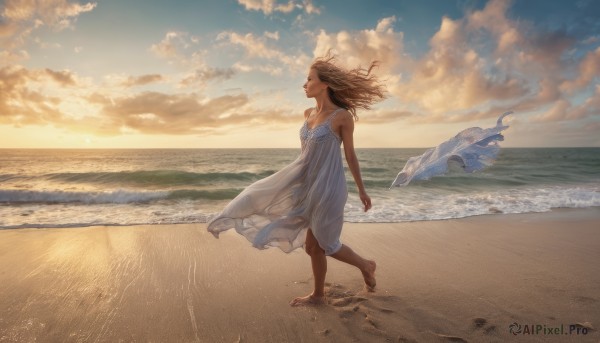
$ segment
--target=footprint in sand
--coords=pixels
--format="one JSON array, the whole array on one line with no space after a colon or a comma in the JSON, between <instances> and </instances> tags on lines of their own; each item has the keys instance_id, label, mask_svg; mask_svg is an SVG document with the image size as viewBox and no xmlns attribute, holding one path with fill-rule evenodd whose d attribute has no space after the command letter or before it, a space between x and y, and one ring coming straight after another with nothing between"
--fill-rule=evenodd
<instances>
[{"instance_id":1,"label":"footprint in sand","mask_svg":"<svg viewBox=\"0 0 600 343\"><path fill-rule=\"evenodd\" d=\"M358 303L365 301L369 300L368 299L363 297L357 296L348 296L348 297L330 300L332 301L330 303L334 306L338 307L342 307L347 306L351 304Z\"/></svg>"},{"instance_id":2,"label":"footprint in sand","mask_svg":"<svg viewBox=\"0 0 600 343\"><path fill-rule=\"evenodd\" d=\"M327 284L326 295L328 299L328 303L334 307L338 313L339 317L348 325L354 329L358 328L362 331L370 334L382 337L388 335L377 315L379 313L387 315L396 312L391 309L377 306L372 300L376 298L385 304L389 299L385 296L368 295L363 292L356 292L348 289L344 286L339 284Z\"/></svg>"},{"instance_id":3,"label":"footprint in sand","mask_svg":"<svg viewBox=\"0 0 600 343\"><path fill-rule=\"evenodd\" d=\"M350 289L343 284L326 284L326 294L328 301L329 309L333 311L349 332L361 341L374 341L399 342L414 343L420 340L402 334L396 323L396 319L410 321L401 309L407 307L404 301L396 296L383 293L369 293L363 290ZM466 342L461 337L443 336L437 336L449 342Z\"/></svg>"},{"instance_id":4,"label":"footprint in sand","mask_svg":"<svg viewBox=\"0 0 600 343\"><path fill-rule=\"evenodd\" d=\"M484 318L476 318L473 320L473 324L474 324L476 328L481 328L487 324L487 320Z\"/></svg>"},{"instance_id":5,"label":"footprint in sand","mask_svg":"<svg viewBox=\"0 0 600 343\"><path fill-rule=\"evenodd\" d=\"M477 329L483 329L484 334L488 335L496 332L496 326L494 325L489 325L488 321L484 318L477 318L473 319L473 324L476 330ZM488 325L487 327L485 326Z\"/></svg>"},{"instance_id":6,"label":"footprint in sand","mask_svg":"<svg viewBox=\"0 0 600 343\"><path fill-rule=\"evenodd\" d=\"M357 293L347 289L343 286L339 284L333 284L327 283L325 284L326 288L325 290L326 296L330 299L341 299L354 296L357 295L355 294Z\"/></svg>"},{"instance_id":7,"label":"footprint in sand","mask_svg":"<svg viewBox=\"0 0 600 343\"><path fill-rule=\"evenodd\" d=\"M333 306L338 307L343 307L349 305L351 302L352 304L352 299L349 297L346 298L336 299L331 300L330 302Z\"/></svg>"}]
</instances>

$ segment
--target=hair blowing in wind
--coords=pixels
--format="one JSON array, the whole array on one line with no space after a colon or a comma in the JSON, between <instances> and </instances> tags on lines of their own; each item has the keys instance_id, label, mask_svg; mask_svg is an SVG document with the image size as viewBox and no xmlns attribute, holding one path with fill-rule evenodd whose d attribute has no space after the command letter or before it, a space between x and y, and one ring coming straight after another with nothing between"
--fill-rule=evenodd
<instances>
[{"instance_id":1,"label":"hair blowing in wind","mask_svg":"<svg viewBox=\"0 0 600 343\"><path fill-rule=\"evenodd\" d=\"M385 99L385 88L377 77L372 72L375 67L379 65L378 61L373 61L367 69L360 66L351 70L347 70L337 65L335 57L328 52L325 56L317 58L310 67L315 69L320 80L328 85L328 94L331 100L334 104L347 110L358 120L356 109L360 108L368 110L372 104Z\"/></svg>"}]
</instances>

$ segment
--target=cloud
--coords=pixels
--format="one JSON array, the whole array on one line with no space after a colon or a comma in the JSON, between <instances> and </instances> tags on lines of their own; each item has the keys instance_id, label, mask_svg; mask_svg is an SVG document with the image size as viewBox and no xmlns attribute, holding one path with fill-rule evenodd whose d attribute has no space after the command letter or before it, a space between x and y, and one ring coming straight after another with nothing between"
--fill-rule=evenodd
<instances>
[{"instance_id":1,"label":"cloud","mask_svg":"<svg viewBox=\"0 0 600 343\"><path fill-rule=\"evenodd\" d=\"M62 71L54 71L48 68L44 70L47 76L48 76L54 81L59 84L63 86L75 86L76 82L73 75L70 71L66 70Z\"/></svg>"},{"instance_id":2,"label":"cloud","mask_svg":"<svg viewBox=\"0 0 600 343\"><path fill-rule=\"evenodd\" d=\"M194 93L168 94L157 92L144 92L135 95L111 99L96 93L88 99L92 102L101 105L100 116L96 119L103 127L112 130L105 130L105 134L121 134L125 130L148 134L163 134L180 135L213 133L231 126L241 127L270 124L297 122L297 118L285 114L290 113L290 109L276 108L268 110L258 110L251 106L247 94L226 95L210 99L204 99Z\"/></svg>"},{"instance_id":3,"label":"cloud","mask_svg":"<svg viewBox=\"0 0 600 343\"><path fill-rule=\"evenodd\" d=\"M600 47L595 49L595 50L588 52L579 65L578 69L579 75L577 78L570 80L566 80L561 84L561 88L567 92L572 93L578 90L580 90L588 86L591 82L591 81L600 76Z\"/></svg>"},{"instance_id":4,"label":"cloud","mask_svg":"<svg viewBox=\"0 0 600 343\"><path fill-rule=\"evenodd\" d=\"M600 85L596 85L595 92L591 95L582 103L578 105L572 105L569 100L562 98L556 101L551 107L551 108L539 115L535 116L532 120L538 122L562 121L583 119L592 116L600 116Z\"/></svg>"},{"instance_id":5,"label":"cloud","mask_svg":"<svg viewBox=\"0 0 600 343\"><path fill-rule=\"evenodd\" d=\"M275 40L279 40L279 33L278 31L272 32L265 31L264 34L265 37L268 38Z\"/></svg>"},{"instance_id":6,"label":"cloud","mask_svg":"<svg viewBox=\"0 0 600 343\"><path fill-rule=\"evenodd\" d=\"M195 70L183 78L180 82L180 86L184 86L184 87L196 85L202 85L206 84L206 82L214 80L226 80L232 78L236 72L235 68L218 68L203 66Z\"/></svg>"},{"instance_id":7,"label":"cloud","mask_svg":"<svg viewBox=\"0 0 600 343\"><path fill-rule=\"evenodd\" d=\"M204 60L209 50L193 50L199 44L199 38L192 36L185 32L178 32L172 31L166 33L164 38L159 43L151 45L150 49L157 56L167 60L170 64L174 64L185 69L185 74L179 82L178 87L184 87L197 86L204 87L208 81L231 79L237 71L234 67L226 68L219 68L208 66ZM265 32L265 35L267 35L272 39L279 39L278 33Z\"/></svg>"},{"instance_id":8,"label":"cloud","mask_svg":"<svg viewBox=\"0 0 600 343\"><path fill-rule=\"evenodd\" d=\"M256 109L250 102L249 97L241 92L209 98L197 93L168 93L152 91L124 94L127 90L117 91L80 82L78 76L69 71L57 71L49 69L34 69L30 70L20 66L0 67L0 124L20 126L33 125L51 125L57 128L100 135L119 135L134 132L145 134L160 134L181 135L214 133L232 126L243 127L285 124L298 119L286 114L291 112L289 108ZM163 76L155 74L125 77L113 77L124 80L119 84L131 87L164 80Z\"/></svg>"},{"instance_id":9,"label":"cloud","mask_svg":"<svg viewBox=\"0 0 600 343\"><path fill-rule=\"evenodd\" d=\"M275 11L286 13L289 13L295 9L294 1L289 1L283 4L277 4L275 0L238 0L239 4L244 6L246 10L261 11L266 15L271 14Z\"/></svg>"},{"instance_id":10,"label":"cloud","mask_svg":"<svg viewBox=\"0 0 600 343\"><path fill-rule=\"evenodd\" d=\"M579 105L572 105L570 98L589 88L600 74L600 48L587 52L584 57L572 53L577 40L564 30L549 30L544 27L536 27L527 21L511 19L509 15L510 1L490 0L483 9L466 12L463 18L454 19L442 17L438 31L429 39L429 50L419 56L412 56L404 49L404 34L394 29L396 18L392 16L380 19L374 28L354 31L345 30L331 33L321 30L315 35L314 56L323 56L331 47L346 66L364 65L373 60L379 60L381 64L377 71L394 97L402 102L410 111L400 109L398 113L411 113L407 118L414 122L429 123L470 121L492 117L510 109L523 112L533 112L550 107L549 111L533 120L575 120L590 116L595 109L595 95Z\"/></svg>"},{"instance_id":11,"label":"cloud","mask_svg":"<svg viewBox=\"0 0 600 343\"><path fill-rule=\"evenodd\" d=\"M144 85L152 83L159 82L164 80L163 76L159 74L145 74L147 75L135 76L137 77L131 76L130 76L121 84L126 87L130 87Z\"/></svg>"},{"instance_id":12,"label":"cloud","mask_svg":"<svg viewBox=\"0 0 600 343\"><path fill-rule=\"evenodd\" d=\"M41 21L41 24L61 30L69 26L72 20L75 20L78 15L82 13L91 11L96 7L97 3L85 3L87 4L72 3L66 0L47 0L41 1L19 0L6 0L2 12L2 17L9 21L17 22L34 21Z\"/></svg>"},{"instance_id":13,"label":"cloud","mask_svg":"<svg viewBox=\"0 0 600 343\"><path fill-rule=\"evenodd\" d=\"M312 0L304 0L303 3L303 7L306 13L308 14L317 13L315 14L319 14L321 13L321 9L318 7L317 7L314 5Z\"/></svg>"},{"instance_id":14,"label":"cloud","mask_svg":"<svg viewBox=\"0 0 600 343\"><path fill-rule=\"evenodd\" d=\"M587 45L588 44L594 44L600 41L600 36L596 35L592 35L594 36L590 36L582 41L582 43Z\"/></svg>"},{"instance_id":15,"label":"cloud","mask_svg":"<svg viewBox=\"0 0 600 343\"><path fill-rule=\"evenodd\" d=\"M17 126L33 124L46 124L56 122L61 120L63 116L59 108L61 102L60 98L47 95L42 89L40 90L30 86L33 83L40 85L45 81L49 81L59 86L67 86L74 85L75 81L69 72L56 72L49 69L31 71L19 66L9 66L0 68L0 123L7 124L12 124Z\"/></svg>"},{"instance_id":16,"label":"cloud","mask_svg":"<svg viewBox=\"0 0 600 343\"><path fill-rule=\"evenodd\" d=\"M44 26L52 29L58 31L68 28L73 28L78 16L83 13L91 11L95 8L97 4L90 2L83 4L66 0L45 0L41 1L21 0L6 0L0 10L0 47L9 50L14 50L19 48L26 42L33 31Z\"/></svg>"},{"instance_id":17,"label":"cloud","mask_svg":"<svg viewBox=\"0 0 600 343\"><path fill-rule=\"evenodd\" d=\"M15 51L5 50L1 50L0 53L0 66L4 64L5 65L10 65L18 63L20 61L26 60L30 58L30 56L28 52L24 50Z\"/></svg>"},{"instance_id":18,"label":"cloud","mask_svg":"<svg viewBox=\"0 0 600 343\"><path fill-rule=\"evenodd\" d=\"M418 104L427 113L444 113L469 109L494 101L502 101L518 98L529 91L527 82L516 75L506 72L497 66L489 63L489 58L477 50L484 50L469 40L470 28L481 29L478 25L470 24L469 20L453 20L444 16L439 30L430 40L430 51L422 58L415 62L414 70L404 83L399 84L394 90L396 95L405 101ZM492 30L508 29L499 18L497 13L484 15L478 12L470 15L484 22L494 19L501 23L491 27ZM489 6L494 9L499 8L492 1ZM509 39L504 36L498 39L505 41ZM505 43L500 43L499 49L502 50ZM482 13L490 12L486 7ZM510 39L519 40L519 36Z\"/></svg>"},{"instance_id":19,"label":"cloud","mask_svg":"<svg viewBox=\"0 0 600 343\"><path fill-rule=\"evenodd\" d=\"M252 33L241 34L233 31L223 31L217 37L217 41L223 41L230 45L243 47L247 59L243 59L236 63L236 68L241 71L259 70L264 71L279 71L280 66L276 66L264 67L265 60L271 63L280 63L292 72L297 72L304 71L309 62L309 58L305 53L300 53L293 55L288 54L277 48L269 46L267 42L270 35L257 36ZM251 62L253 59L263 60L262 63ZM278 73L271 73L274 75L278 75Z\"/></svg>"},{"instance_id":20,"label":"cloud","mask_svg":"<svg viewBox=\"0 0 600 343\"><path fill-rule=\"evenodd\" d=\"M78 76L67 70L59 71L48 69L28 69L21 66L0 67L0 123L14 126L37 125L51 125L59 128L102 135L117 135L132 131L149 134L170 134L174 135L213 132L223 125L253 125L257 122L256 111L247 106L249 101L247 94L239 93L208 98L195 93L182 93L144 92L119 95L124 93L113 88L90 86L80 82ZM163 80L163 76L156 74L130 76L118 85L131 87ZM67 109L73 104L77 104L77 108L70 114Z\"/></svg>"},{"instance_id":21,"label":"cloud","mask_svg":"<svg viewBox=\"0 0 600 343\"><path fill-rule=\"evenodd\" d=\"M483 30L490 32L497 38L497 44L496 48L499 53L505 52L516 44L524 42L524 39L515 23L509 19L506 15L512 1L504 0L490 0L482 10L472 12L467 16L466 21L467 28L472 31Z\"/></svg>"},{"instance_id":22,"label":"cloud","mask_svg":"<svg viewBox=\"0 0 600 343\"><path fill-rule=\"evenodd\" d=\"M228 95L203 101L195 94L167 94L156 92L144 92L131 96L114 99L103 102L101 112L102 116L110 121L115 129L126 127L142 133L153 134L192 134L205 127L213 127L224 124L228 120L219 120L219 116L248 103L247 95Z\"/></svg>"},{"instance_id":23,"label":"cloud","mask_svg":"<svg viewBox=\"0 0 600 343\"><path fill-rule=\"evenodd\" d=\"M382 72L390 73L398 68L400 63L405 63L408 61L403 61L403 33L394 30L393 25L396 20L396 16L382 18L377 24L376 28L354 31L349 31L343 30L336 33L328 33L324 30L320 30L316 38L316 43L313 53L314 57L324 56L329 49L334 49L340 61L347 66L365 65L371 61L376 60L381 62L380 68Z\"/></svg>"},{"instance_id":24,"label":"cloud","mask_svg":"<svg viewBox=\"0 0 600 343\"><path fill-rule=\"evenodd\" d=\"M239 4L244 6L245 9L251 11L262 11L266 15L270 15L276 12L287 14L290 13L296 9L303 9L308 14L317 13L315 14L320 14L320 8L316 7L311 0L305 0L301 2L292 0L285 2L279 2L276 0L238 0Z\"/></svg>"},{"instance_id":25,"label":"cloud","mask_svg":"<svg viewBox=\"0 0 600 343\"><path fill-rule=\"evenodd\" d=\"M235 71L246 72L254 71L256 70L268 74L272 76L279 76L283 74L283 69L281 66L277 66L266 64L254 64L252 65L241 62L236 62L232 67Z\"/></svg>"},{"instance_id":26,"label":"cloud","mask_svg":"<svg viewBox=\"0 0 600 343\"><path fill-rule=\"evenodd\" d=\"M193 45L198 43L198 39L194 37L190 37L189 33L183 32L171 31L166 33L164 38L159 43L151 45L150 50L155 53L156 56L167 59L174 60L179 60L184 59L184 51Z\"/></svg>"}]
</instances>

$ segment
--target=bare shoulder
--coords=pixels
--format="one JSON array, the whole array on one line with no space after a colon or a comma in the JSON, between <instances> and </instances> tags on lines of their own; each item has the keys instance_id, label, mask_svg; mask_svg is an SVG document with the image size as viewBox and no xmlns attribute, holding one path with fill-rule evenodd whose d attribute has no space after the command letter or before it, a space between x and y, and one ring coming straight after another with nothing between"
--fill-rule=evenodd
<instances>
[{"instance_id":1,"label":"bare shoulder","mask_svg":"<svg viewBox=\"0 0 600 343\"><path fill-rule=\"evenodd\" d=\"M306 109L304 112L304 118L307 119L310 114L313 110L312 106L311 108Z\"/></svg>"},{"instance_id":2,"label":"bare shoulder","mask_svg":"<svg viewBox=\"0 0 600 343\"><path fill-rule=\"evenodd\" d=\"M341 126L342 125L347 125L354 124L354 118L352 114L348 111L345 109L341 109L337 114L335 118L334 118L336 123Z\"/></svg>"},{"instance_id":3,"label":"bare shoulder","mask_svg":"<svg viewBox=\"0 0 600 343\"><path fill-rule=\"evenodd\" d=\"M345 109L341 109L336 115L331 124L333 129L343 141L346 136L351 136L351 132L353 132L354 128L354 119L351 113Z\"/></svg>"}]
</instances>

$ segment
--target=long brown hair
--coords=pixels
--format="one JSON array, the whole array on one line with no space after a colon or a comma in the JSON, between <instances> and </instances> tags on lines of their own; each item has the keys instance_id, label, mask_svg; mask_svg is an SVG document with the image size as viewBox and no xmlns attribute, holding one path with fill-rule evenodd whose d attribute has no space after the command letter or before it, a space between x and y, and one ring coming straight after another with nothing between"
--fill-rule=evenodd
<instances>
[{"instance_id":1,"label":"long brown hair","mask_svg":"<svg viewBox=\"0 0 600 343\"><path fill-rule=\"evenodd\" d=\"M368 69L360 66L351 70L347 70L337 65L335 57L329 51L325 56L317 58L312 64L310 68L315 69L320 80L328 85L327 89L330 100L336 105L349 111L357 121L358 119L355 109L360 108L369 110L374 103L385 99L385 88L376 76L371 73L374 68L379 65L378 61L372 61Z\"/></svg>"}]
</instances>

